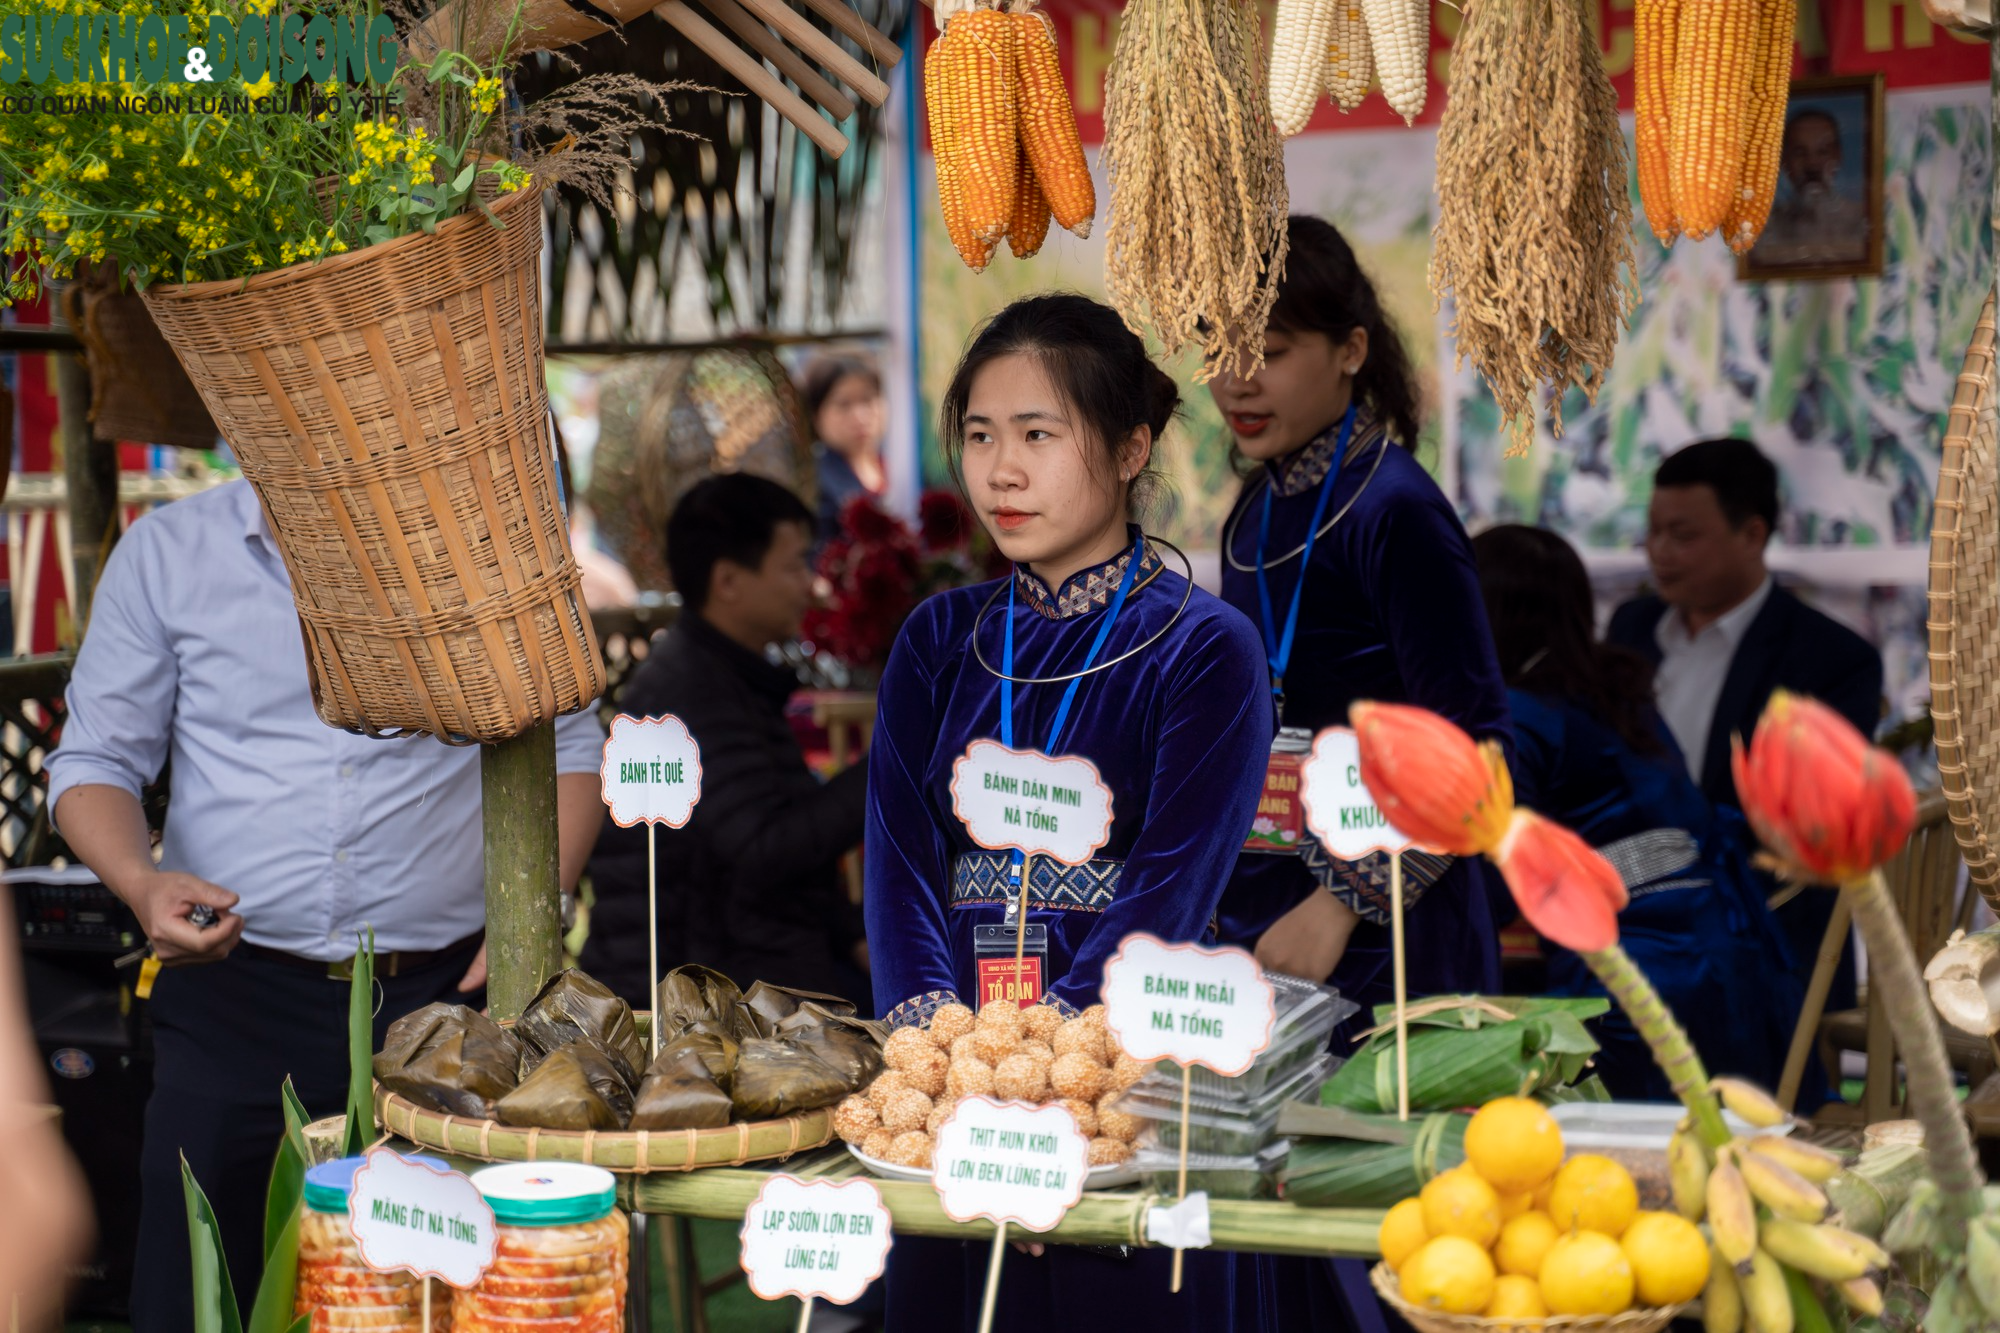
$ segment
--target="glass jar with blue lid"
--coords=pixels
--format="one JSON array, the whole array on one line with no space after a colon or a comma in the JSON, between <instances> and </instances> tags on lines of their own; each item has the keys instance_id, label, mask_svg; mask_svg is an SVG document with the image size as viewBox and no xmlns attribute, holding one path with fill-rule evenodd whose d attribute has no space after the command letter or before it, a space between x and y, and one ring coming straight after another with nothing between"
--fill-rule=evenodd
<instances>
[{"instance_id":1,"label":"glass jar with blue lid","mask_svg":"<svg viewBox=\"0 0 2000 1333\"><path fill-rule=\"evenodd\" d=\"M457 1295L452 1333L622 1333L628 1281L629 1235L626 1218L616 1207L616 1178L602 1168L570 1163L507 1163L479 1170L470 1178L495 1212L497 1240L493 1265L475 1289Z\"/></svg>"},{"instance_id":2,"label":"glass jar with blue lid","mask_svg":"<svg viewBox=\"0 0 2000 1333\"><path fill-rule=\"evenodd\" d=\"M422 1318L423 1280L406 1273L381 1273L366 1267L347 1225L353 1178L366 1159L358 1156L323 1163L307 1170L303 1192L305 1209L301 1219L298 1278L294 1317L312 1315L311 1333L348 1333L364 1329L380 1333L448 1333L451 1326L451 1289L441 1283L431 1282L431 1328L425 1331ZM433 1157L408 1158L442 1170L450 1169L446 1163Z\"/></svg>"}]
</instances>

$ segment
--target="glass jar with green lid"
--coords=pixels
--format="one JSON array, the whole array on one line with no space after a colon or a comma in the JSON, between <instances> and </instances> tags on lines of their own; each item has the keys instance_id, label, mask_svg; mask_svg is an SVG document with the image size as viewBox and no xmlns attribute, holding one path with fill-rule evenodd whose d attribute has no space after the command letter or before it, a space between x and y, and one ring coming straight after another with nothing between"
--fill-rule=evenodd
<instances>
[{"instance_id":1,"label":"glass jar with green lid","mask_svg":"<svg viewBox=\"0 0 2000 1333\"><path fill-rule=\"evenodd\" d=\"M300 1245L294 1318L311 1314L311 1333L352 1333L363 1329L378 1333L447 1333L451 1326L451 1289L441 1283L431 1282L431 1328L424 1331L422 1315L423 1281L411 1274L378 1272L367 1267L348 1227L349 1200L354 1176L367 1159L357 1156L320 1164L307 1171L303 1192L305 1207L300 1224ZM418 1156L407 1159L447 1171L449 1165L435 1158Z\"/></svg>"},{"instance_id":2,"label":"glass jar with green lid","mask_svg":"<svg viewBox=\"0 0 2000 1333\"><path fill-rule=\"evenodd\" d=\"M494 1262L475 1289L457 1295L452 1333L622 1333L628 1281L629 1234L625 1216L615 1206L616 1182L609 1172L579 1163L509 1163L483 1169L470 1178L493 1209L498 1228Z\"/></svg>"}]
</instances>

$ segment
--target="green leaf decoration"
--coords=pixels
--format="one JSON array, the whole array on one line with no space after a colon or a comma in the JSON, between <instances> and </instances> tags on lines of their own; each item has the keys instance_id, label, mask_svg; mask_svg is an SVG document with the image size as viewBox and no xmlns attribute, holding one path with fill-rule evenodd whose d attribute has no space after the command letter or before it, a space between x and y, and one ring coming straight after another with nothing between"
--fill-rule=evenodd
<instances>
[{"instance_id":1,"label":"green leaf decoration","mask_svg":"<svg viewBox=\"0 0 2000 1333\"><path fill-rule=\"evenodd\" d=\"M302 1163L310 1162L310 1153L305 1137L305 1127L311 1121L288 1076L281 1089L281 1099L286 1128L285 1135Z\"/></svg>"},{"instance_id":2,"label":"green leaf decoration","mask_svg":"<svg viewBox=\"0 0 2000 1333\"><path fill-rule=\"evenodd\" d=\"M247 1333L287 1333L294 1324L301 1217L301 1210L295 1203L282 1229L277 1244L267 1252L266 1266L259 1284L248 1327Z\"/></svg>"},{"instance_id":3,"label":"green leaf decoration","mask_svg":"<svg viewBox=\"0 0 2000 1333\"><path fill-rule=\"evenodd\" d=\"M190 1235L195 1333L243 1333L240 1313L229 1278L227 1263L214 1213L183 1155L181 1159L184 1192Z\"/></svg>"},{"instance_id":4,"label":"green leaf decoration","mask_svg":"<svg viewBox=\"0 0 2000 1333\"><path fill-rule=\"evenodd\" d=\"M289 1223L293 1221L301 1203L306 1161L293 1145L288 1129L287 1135L281 1139L274 1161L267 1191L263 1252L267 1269Z\"/></svg>"},{"instance_id":5,"label":"green leaf decoration","mask_svg":"<svg viewBox=\"0 0 2000 1333\"><path fill-rule=\"evenodd\" d=\"M361 1155L373 1137L374 1127L372 1059L373 1055L374 963L375 941L371 926L355 958L349 1005L350 1082L346 1113L343 1156Z\"/></svg>"}]
</instances>

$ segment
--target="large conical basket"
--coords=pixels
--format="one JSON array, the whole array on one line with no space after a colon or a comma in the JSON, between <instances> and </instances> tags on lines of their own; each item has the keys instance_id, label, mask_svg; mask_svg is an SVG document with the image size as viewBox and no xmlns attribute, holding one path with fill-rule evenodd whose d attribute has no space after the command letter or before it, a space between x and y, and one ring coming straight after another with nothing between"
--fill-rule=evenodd
<instances>
[{"instance_id":1,"label":"large conical basket","mask_svg":"<svg viewBox=\"0 0 2000 1333\"><path fill-rule=\"evenodd\" d=\"M254 486L291 576L318 713L327 723L379 736L429 734L455 743L497 741L589 704L603 690L602 668L558 496L543 366L539 301L540 191L526 188L493 203L494 222L474 211L420 234L245 279L148 288L144 299Z\"/></svg>"}]
</instances>

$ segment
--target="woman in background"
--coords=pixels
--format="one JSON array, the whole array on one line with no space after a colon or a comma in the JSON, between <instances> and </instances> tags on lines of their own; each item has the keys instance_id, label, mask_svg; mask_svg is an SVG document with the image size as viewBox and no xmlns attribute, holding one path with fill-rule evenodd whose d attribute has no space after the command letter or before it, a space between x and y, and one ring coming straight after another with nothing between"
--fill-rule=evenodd
<instances>
[{"instance_id":1,"label":"woman in background","mask_svg":"<svg viewBox=\"0 0 2000 1333\"><path fill-rule=\"evenodd\" d=\"M823 543L839 534L841 512L857 495L882 496L888 483L881 450L887 424L881 375L872 361L845 355L827 355L808 363L803 378L803 396L813 431L817 478L817 540Z\"/></svg>"},{"instance_id":2,"label":"woman in background","mask_svg":"<svg viewBox=\"0 0 2000 1333\"><path fill-rule=\"evenodd\" d=\"M1631 898L1619 919L1621 942L1685 1026L1708 1069L1776 1087L1800 1004L1784 949L1749 872L1737 819L1717 813L1695 785L1653 702L1652 669L1638 655L1595 641L1593 597L1582 560L1562 537L1544 530L1509 524L1489 529L1473 540L1482 593L1509 688L1516 747L1512 769L1517 801L1574 829L1618 868ZM1672 1101L1672 1090L1625 1013L1616 1007L1593 1025L1603 1047L1595 1068L1619 1099ZM1574 953L1547 944L1550 994L1603 996L1605 992Z\"/></svg>"}]
</instances>

